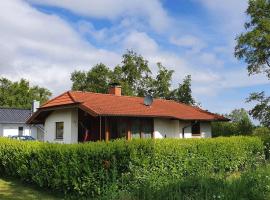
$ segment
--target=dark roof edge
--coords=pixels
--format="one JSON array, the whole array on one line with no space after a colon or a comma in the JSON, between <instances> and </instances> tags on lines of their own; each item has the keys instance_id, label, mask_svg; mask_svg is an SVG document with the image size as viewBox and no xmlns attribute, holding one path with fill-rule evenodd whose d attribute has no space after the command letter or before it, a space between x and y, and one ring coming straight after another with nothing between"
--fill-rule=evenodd
<instances>
[{"instance_id":1,"label":"dark roof edge","mask_svg":"<svg viewBox=\"0 0 270 200\"><path fill-rule=\"evenodd\" d=\"M0 109L11 110L26 110L24 111L28 110L26 111L31 111L31 109L20 108L8 107L0 107Z\"/></svg>"}]
</instances>

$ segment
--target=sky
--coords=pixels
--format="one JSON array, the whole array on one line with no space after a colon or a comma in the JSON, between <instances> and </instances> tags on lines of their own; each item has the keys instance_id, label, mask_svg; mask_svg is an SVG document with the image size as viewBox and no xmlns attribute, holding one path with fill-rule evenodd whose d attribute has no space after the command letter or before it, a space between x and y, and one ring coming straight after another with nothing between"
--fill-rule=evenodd
<instances>
[{"instance_id":1,"label":"sky","mask_svg":"<svg viewBox=\"0 0 270 200\"><path fill-rule=\"evenodd\" d=\"M235 38L244 30L243 25L248 18L245 14L247 0L135 0L131 1L123 0L29 0L9 0L0 2L0 76L8 78L14 81L24 78L37 85L48 88L53 92L54 96L71 89L70 74L76 70L88 70L96 64L101 62L112 68L116 65L121 63L121 57L128 49L132 49L147 59L154 74L157 72L157 62L161 62L166 67L175 71L172 82L172 87L177 87L188 73L192 76L192 91L196 101L201 103L203 108L218 113L227 113L236 108L250 109L253 105L244 103L250 92L269 91L270 81L263 75L248 76L245 63L236 59L234 55Z\"/></svg>"}]
</instances>

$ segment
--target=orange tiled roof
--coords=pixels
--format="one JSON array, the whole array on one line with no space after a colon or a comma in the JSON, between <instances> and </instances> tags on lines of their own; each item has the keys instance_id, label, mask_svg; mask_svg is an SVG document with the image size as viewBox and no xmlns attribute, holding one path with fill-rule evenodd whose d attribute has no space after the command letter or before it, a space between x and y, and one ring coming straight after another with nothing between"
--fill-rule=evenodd
<instances>
[{"instance_id":1,"label":"orange tiled roof","mask_svg":"<svg viewBox=\"0 0 270 200\"><path fill-rule=\"evenodd\" d=\"M105 116L129 116L152 117L162 117L179 119L184 120L210 120L208 121L216 120L227 121L227 119L222 116L208 112L197 107L190 106L182 103L178 103L174 101L170 100L158 99L154 99L152 106L144 106L144 98L140 97L122 96L117 96L110 94L105 94L88 92L74 91L69 91L49 101L43 105L40 109L44 109L57 106L61 106L74 104L78 104L80 108L86 110L90 113L94 115Z\"/></svg>"}]
</instances>

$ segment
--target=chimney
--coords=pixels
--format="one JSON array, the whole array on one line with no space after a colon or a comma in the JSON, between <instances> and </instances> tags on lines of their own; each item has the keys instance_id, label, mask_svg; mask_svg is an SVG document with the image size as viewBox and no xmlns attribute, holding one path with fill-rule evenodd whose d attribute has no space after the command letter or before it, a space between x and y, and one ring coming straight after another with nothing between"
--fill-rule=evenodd
<instances>
[{"instance_id":1,"label":"chimney","mask_svg":"<svg viewBox=\"0 0 270 200\"><path fill-rule=\"evenodd\" d=\"M121 96L121 86L119 84L113 83L114 84L110 84L109 93L110 94L112 94L116 96Z\"/></svg>"},{"instance_id":2,"label":"chimney","mask_svg":"<svg viewBox=\"0 0 270 200\"><path fill-rule=\"evenodd\" d=\"M32 102L32 113L36 112L37 110L40 106L40 102L35 100Z\"/></svg>"}]
</instances>

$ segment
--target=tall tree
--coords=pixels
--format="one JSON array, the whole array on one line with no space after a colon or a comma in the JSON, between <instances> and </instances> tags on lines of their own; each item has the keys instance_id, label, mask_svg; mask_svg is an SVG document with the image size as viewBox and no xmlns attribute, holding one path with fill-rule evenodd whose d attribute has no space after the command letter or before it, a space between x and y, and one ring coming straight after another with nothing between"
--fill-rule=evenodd
<instances>
[{"instance_id":1,"label":"tall tree","mask_svg":"<svg viewBox=\"0 0 270 200\"><path fill-rule=\"evenodd\" d=\"M72 87L72 91L73 90L89 91L101 93L105 93L108 91L108 87L110 82L111 73L112 73L110 69L103 64L101 63L96 65L91 69L88 72L84 71L76 71L71 74L71 79L73 83Z\"/></svg>"},{"instance_id":2,"label":"tall tree","mask_svg":"<svg viewBox=\"0 0 270 200\"><path fill-rule=\"evenodd\" d=\"M247 68L250 75L254 74L263 73L270 79L270 0L249 0L249 4L248 8L246 12L250 19L245 23L245 27L246 31L237 37L237 44L235 48L235 55L238 59L242 59L248 64ZM258 103L251 111L252 116L257 119L261 121L261 123L267 126L270 126L270 123L267 123L267 118L269 121L270 110L270 106L269 97L265 96L263 92L259 93L253 93L248 100L248 102L254 101Z\"/></svg>"},{"instance_id":3,"label":"tall tree","mask_svg":"<svg viewBox=\"0 0 270 200\"><path fill-rule=\"evenodd\" d=\"M13 82L5 78L0 78L0 106L2 107L6 107L27 108L31 108L31 105L33 101L34 100L41 101L39 102L43 103L48 100L51 95L51 93L48 89L37 86L30 86L30 84L27 80L23 79L19 81L15 82Z\"/></svg>"},{"instance_id":4,"label":"tall tree","mask_svg":"<svg viewBox=\"0 0 270 200\"><path fill-rule=\"evenodd\" d=\"M261 93L252 93L248 99L247 98L247 102L251 102L253 101L257 102L257 104L250 112L254 118L258 119L261 123L263 125L267 127L270 127L270 97L265 96L265 93L263 92L259 92Z\"/></svg>"},{"instance_id":5,"label":"tall tree","mask_svg":"<svg viewBox=\"0 0 270 200\"><path fill-rule=\"evenodd\" d=\"M173 70L170 70L164 67L161 63L157 63L157 64L159 70L155 80L154 81L154 88L153 95L154 97L165 98L165 99L169 98L172 76L174 72Z\"/></svg>"},{"instance_id":6,"label":"tall tree","mask_svg":"<svg viewBox=\"0 0 270 200\"><path fill-rule=\"evenodd\" d=\"M237 130L236 130L239 135L246 135L251 134L253 129L253 125L251 119L249 117L248 113L245 109L241 108L242 109L234 109L228 116L229 120L230 118L233 123L236 123L237 127Z\"/></svg>"},{"instance_id":7,"label":"tall tree","mask_svg":"<svg viewBox=\"0 0 270 200\"><path fill-rule=\"evenodd\" d=\"M126 95L137 96L141 96L146 93L145 88L148 88L150 83L148 83L149 79L150 79L151 71L148 65L148 61L146 60L140 55L131 50L127 51L123 56L122 65L122 74L123 74L121 82L124 82L128 87L125 92Z\"/></svg>"},{"instance_id":8,"label":"tall tree","mask_svg":"<svg viewBox=\"0 0 270 200\"><path fill-rule=\"evenodd\" d=\"M148 94L152 94L155 98L173 99L177 101L193 105L195 102L192 96L191 85L191 77L190 75L185 78L182 84L179 84L179 88L171 91L171 86L172 76L174 71L168 69L160 63L157 63L158 71L156 77L153 77L152 73L149 66L148 61L133 51L129 50L122 56L122 60L121 64L117 65L113 70L111 70L103 64L98 64L88 71L74 71L71 75L72 86L72 90L90 91L95 92L102 93L106 93L108 89L109 83L119 83L122 87L122 94L130 96L144 96Z\"/></svg>"},{"instance_id":9,"label":"tall tree","mask_svg":"<svg viewBox=\"0 0 270 200\"><path fill-rule=\"evenodd\" d=\"M176 101L191 105L195 105L196 102L192 96L191 83L191 75L187 75L184 79L182 84L179 84L179 87L171 92L170 99L172 99Z\"/></svg>"},{"instance_id":10,"label":"tall tree","mask_svg":"<svg viewBox=\"0 0 270 200\"><path fill-rule=\"evenodd\" d=\"M117 66L112 70L111 70L103 64L99 64L95 66L87 72L85 71L74 71L71 75L72 86L72 90L90 91L95 92L101 93L105 93L108 91L108 87L110 83L119 83L122 87L122 92L124 95L135 96L145 96L148 92L152 86L152 82L151 71L148 65L148 61L143 58L142 56L137 54L133 51L127 51L122 57L122 64Z\"/></svg>"}]
</instances>

